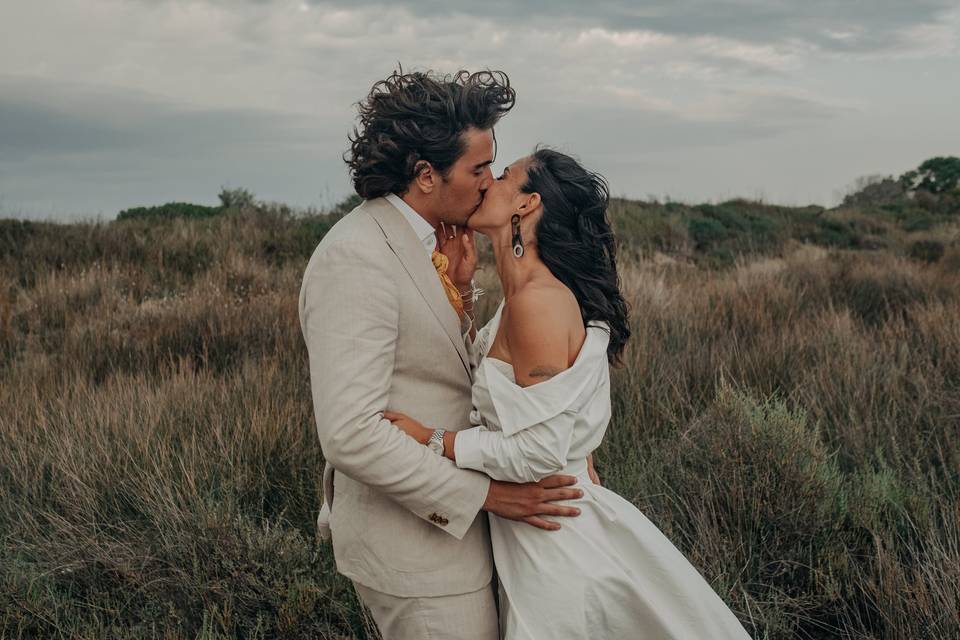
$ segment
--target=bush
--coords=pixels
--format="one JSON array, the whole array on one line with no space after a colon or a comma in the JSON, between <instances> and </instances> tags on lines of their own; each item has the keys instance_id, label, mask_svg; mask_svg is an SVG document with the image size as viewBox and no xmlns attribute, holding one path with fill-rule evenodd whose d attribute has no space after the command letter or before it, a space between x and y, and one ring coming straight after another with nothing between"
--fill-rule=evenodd
<instances>
[{"instance_id":1,"label":"bush","mask_svg":"<svg viewBox=\"0 0 960 640\"><path fill-rule=\"evenodd\" d=\"M860 239L850 224L829 218L819 218L817 228L808 236L804 239L820 244L842 248L852 248L857 247L860 243Z\"/></svg>"},{"instance_id":2,"label":"bush","mask_svg":"<svg viewBox=\"0 0 960 640\"><path fill-rule=\"evenodd\" d=\"M695 242L697 250L703 250L714 244L721 242L729 237L729 232L722 222L711 218L696 217L688 220L688 232Z\"/></svg>"},{"instance_id":3,"label":"bush","mask_svg":"<svg viewBox=\"0 0 960 640\"><path fill-rule=\"evenodd\" d=\"M878 326L893 319L908 320L912 307L923 303L936 294L922 284L915 269L894 269L845 261L830 283L831 297L837 305L846 306L861 320L869 326Z\"/></svg>"},{"instance_id":4,"label":"bush","mask_svg":"<svg viewBox=\"0 0 960 640\"><path fill-rule=\"evenodd\" d=\"M801 637L814 630L803 625L804 618L830 619L843 607L843 585L834 581L827 570L830 561L841 558L845 552L840 531L844 516L844 491L839 468L803 412L790 409L778 399L759 400L723 384L712 405L666 444L658 472L663 499L658 511L671 513L673 537L683 536L685 552L705 575L718 576L714 587L742 611L751 611L757 623L772 637ZM753 575L750 595L730 592L739 573Z\"/></svg>"},{"instance_id":5,"label":"bush","mask_svg":"<svg viewBox=\"0 0 960 640\"><path fill-rule=\"evenodd\" d=\"M859 190L844 197L842 207L866 207L885 206L896 203L905 197L906 190L902 182L891 177L871 176L858 181Z\"/></svg>"},{"instance_id":6,"label":"bush","mask_svg":"<svg viewBox=\"0 0 960 640\"><path fill-rule=\"evenodd\" d=\"M150 207L135 207L121 211L117 216L116 220L145 219L157 219L188 218L192 219L207 218L223 213L223 207L217 207L200 205L183 202L172 202L161 205Z\"/></svg>"},{"instance_id":7,"label":"bush","mask_svg":"<svg viewBox=\"0 0 960 640\"><path fill-rule=\"evenodd\" d=\"M732 200L718 205L705 204L694 207L688 222L689 233L696 243L696 248L706 253L704 263L713 266L730 266L733 256L740 254L752 254L773 252L781 248L789 233L778 208L741 200Z\"/></svg>"},{"instance_id":8,"label":"bush","mask_svg":"<svg viewBox=\"0 0 960 640\"><path fill-rule=\"evenodd\" d=\"M0 256L10 256L21 253L26 245L40 232L41 228L53 226L49 223L40 223L22 220L0 219Z\"/></svg>"},{"instance_id":9,"label":"bush","mask_svg":"<svg viewBox=\"0 0 960 640\"><path fill-rule=\"evenodd\" d=\"M748 228L748 224L743 215L730 204L716 205L702 204L694 208L705 217L715 220L728 230L735 231L746 231Z\"/></svg>"},{"instance_id":10,"label":"bush","mask_svg":"<svg viewBox=\"0 0 960 640\"><path fill-rule=\"evenodd\" d=\"M910 257L914 259L929 263L937 262L943 257L945 250L945 245L941 242L930 240L920 240L912 243L909 250Z\"/></svg>"},{"instance_id":11,"label":"bush","mask_svg":"<svg viewBox=\"0 0 960 640\"><path fill-rule=\"evenodd\" d=\"M239 209L252 208L257 204L253 193L243 188L233 188L235 189L222 188L218 196L221 202L222 208L226 209L230 208Z\"/></svg>"},{"instance_id":12,"label":"bush","mask_svg":"<svg viewBox=\"0 0 960 640\"><path fill-rule=\"evenodd\" d=\"M923 210L912 209L900 215L901 226L904 230L910 232L931 230L939 221L938 218Z\"/></svg>"},{"instance_id":13,"label":"bush","mask_svg":"<svg viewBox=\"0 0 960 640\"><path fill-rule=\"evenodd\" d=\"M334 214L320 214L297 219L286 225L277 225L267 231L261 241L262 255L270 264L281 266L292 261L308 259L322 238L339 218Z\"/></svg>"},{"instance_id":14,"label":"bush","mask_svg":"<svg viewBox=\"0 0 960 640\"><path fill-rule=\"evenodd\" d=\"M359 195L353 194L346 197L329 211L329 214L337 218L338 219L358 206L362 202L362 198Z\"/></svg>"}]
</instances>

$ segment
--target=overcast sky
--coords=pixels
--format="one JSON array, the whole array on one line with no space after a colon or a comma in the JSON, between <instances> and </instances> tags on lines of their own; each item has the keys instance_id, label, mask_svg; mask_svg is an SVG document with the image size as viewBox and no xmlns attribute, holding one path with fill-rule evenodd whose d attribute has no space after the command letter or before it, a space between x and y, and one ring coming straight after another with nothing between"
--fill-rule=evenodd
<instances>
[{"instance_id":1,"label":"overcast sky","mask_svg":"<svg viewBox=\"0 0 960 640\"><path fill-rule=\"evenodd\" d=\"M178 2L159 0L4 0L0 5L0 217L67 218L111 217L126 207L181 201L214 204L221 186L248 188L259 198L303 206L326 206L351 193L342 155L358 101L400 62L407 69L503 69L518 91L517 107L499 124L497 170L541 142L578 155L587 166L606 175L615 195L703 202L740 196L787 204L832 204L857 176L902 173L934 155L960 155L960 0L714 0L470 2L421 2L241 0Z\"/></svg>"}]
</instances>

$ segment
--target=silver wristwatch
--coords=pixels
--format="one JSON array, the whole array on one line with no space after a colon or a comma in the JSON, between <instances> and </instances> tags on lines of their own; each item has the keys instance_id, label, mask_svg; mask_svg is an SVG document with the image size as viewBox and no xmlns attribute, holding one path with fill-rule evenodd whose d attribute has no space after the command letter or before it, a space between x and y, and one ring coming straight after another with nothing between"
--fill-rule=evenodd
<instances>
[{"instance_id":1,"label":"silver wristwatch","mask_svg":"<svg viewBox=\"0 0 960 640\"><path fill-rule=\"evenodd\" d=\"M444 454L444 441L443 439L445 430L441 429L435 429L427 444L428 448L442 457Z\"/></svg>"}]
</instances>

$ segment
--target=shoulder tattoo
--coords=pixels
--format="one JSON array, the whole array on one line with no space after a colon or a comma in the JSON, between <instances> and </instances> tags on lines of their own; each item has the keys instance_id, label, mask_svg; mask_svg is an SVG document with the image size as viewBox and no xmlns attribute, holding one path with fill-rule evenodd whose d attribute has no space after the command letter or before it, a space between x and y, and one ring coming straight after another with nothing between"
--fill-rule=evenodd
<instances>
[{"instance_id":1,"label":"shoulder tattoo","mask_svg":"<svg viewBox=\"0 0 960 640\"><path fill-rule=\"evenodd\" d=\"M548 366L537 366L528 373L528 376L532 378L545 378L543 379L551 378L561 372L561 370L557 368Z\"/></svg>"}]
</instances>

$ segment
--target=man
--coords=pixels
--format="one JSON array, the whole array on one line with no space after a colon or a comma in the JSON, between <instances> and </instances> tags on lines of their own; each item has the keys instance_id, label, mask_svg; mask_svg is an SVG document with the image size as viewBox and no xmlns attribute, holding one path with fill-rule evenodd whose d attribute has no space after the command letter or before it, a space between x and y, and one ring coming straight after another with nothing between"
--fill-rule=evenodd
<instances>
[{"instance_id":1,"label":"man","mask_svg":"<svg viewBox=\"0 0 960 640\"><path fill-rule=\"evenodd\" d=\"M461 469L396 429L382 414L387 409L421 417L425 423L455 430L469 426L472 374L464 342L470 324L460 322L431 261L438 228L465 225L492 180L493 126L514 105L515 93L501 72L459 73L451 77L397 72L376 84L359 107L360 121L346 157L356 191L365 201L336 224L318 245L305 271L300 296L300 322L309 353L312 391L319 438L327 463L324 474L325 507L318 524L322 526L329 509L329 527L338 570L350 578L385 638L498 638L487 519L483 511L545 527L543 516L573 516L576 510L553 502L581 497L573 476L554 476L538 483L514 484L494 481L480 473ZM471 282L453 281L466 294ZM451 263L451 278L462 272Z\"/></svg>"}]
</instances>

